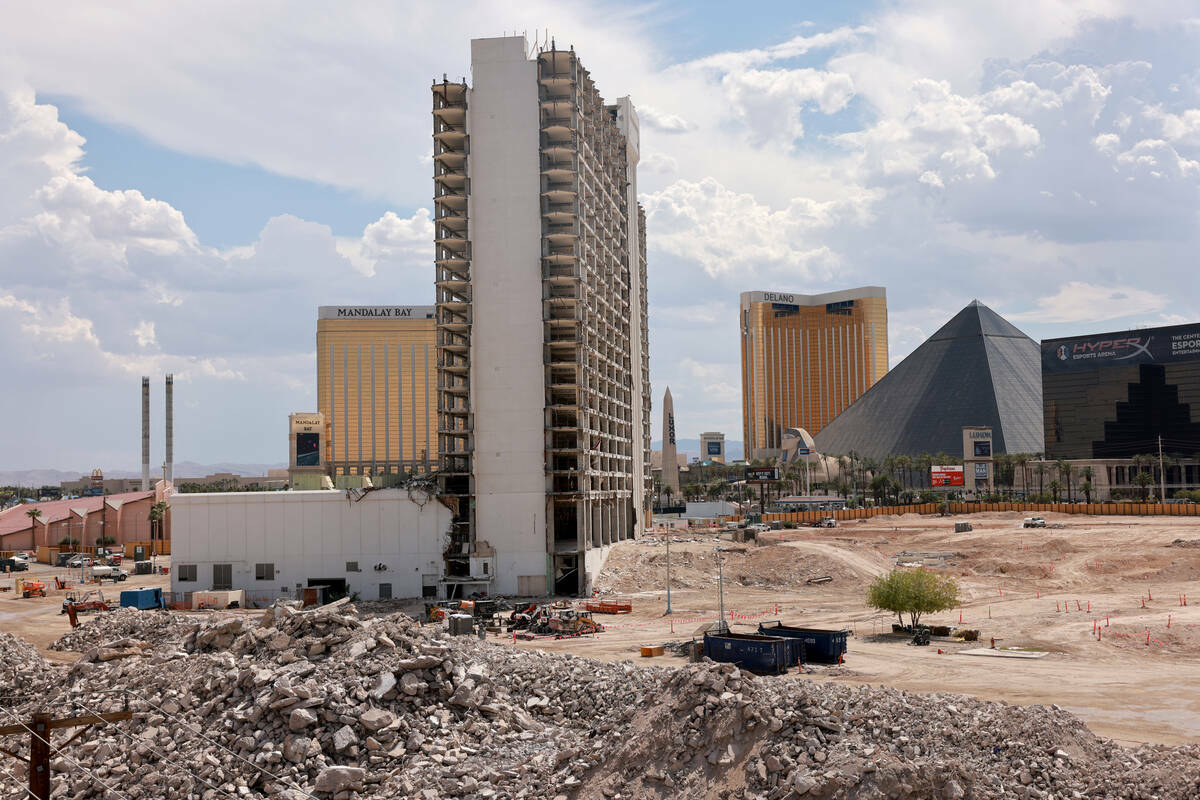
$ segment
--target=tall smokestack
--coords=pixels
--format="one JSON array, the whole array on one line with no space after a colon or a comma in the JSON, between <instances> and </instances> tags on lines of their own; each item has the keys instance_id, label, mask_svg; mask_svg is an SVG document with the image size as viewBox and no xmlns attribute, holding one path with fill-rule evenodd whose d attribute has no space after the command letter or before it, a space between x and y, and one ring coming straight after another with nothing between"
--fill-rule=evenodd
<instances>
[{"instance_id":1,"label":"tall smokestack","mask_svg":"<svg viewBox=\"0 0 1200 800\"><path fill-rule=\"evenodd\" d=\"M165 381L165 479L169 482L173 481L173 374L167 374Z\"/></svg>"},{"instance_id":2,"label":"tall smokestack","mask_svg":"<svg viewBox=\"0 0 1200 800\"><path fill-rule=\"evenodd\" d=\"M150 487L150 382L149 376L142 376L142 383L142 491L148 491Z\"/></svg>"}]
</instances>

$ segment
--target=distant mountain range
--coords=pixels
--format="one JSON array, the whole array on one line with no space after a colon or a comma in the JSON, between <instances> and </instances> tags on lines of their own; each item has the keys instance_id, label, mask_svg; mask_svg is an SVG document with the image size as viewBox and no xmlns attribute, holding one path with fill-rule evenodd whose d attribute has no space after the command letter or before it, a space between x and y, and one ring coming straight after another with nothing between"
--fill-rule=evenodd
<instances>
[{"instance_id":1,"label":"distant mountain range","mask_svg":"<svg viewBox=\"0 0 1200 800\"><path fill-rule=\"evenodd\" d=\"M187 461L175 463L174 474L176 479L198 478L215 473L231 473L246 477L264 476L269 469L285 468L287 463L242 463L224 462L212 464L201 464L194 462ZM56 486L65 481L73 481L90 475L91 469L73 471L52 469L0 470L0 485L37 487L52 485ZM141 478L141 470L127 470L115 469L103 471L105 478ZM151 477L161 477L161 467L151 468Z\"/></svg>"},{"instance_id":2,"label":"distant mountain range","mask_svg":"<svg viewBox=\"0 0 1200 800\"><path fill-rule=\"evenodd\" d=\"M695 458L699 458L701 446L699 439L678 439L676 446L678 452L687 453L690 461ZM726 451L726 461L742 460L743 456L743 442L730 440L725 441ZM654 441L650 444L653 450L661 450L662 446L661 441Z\"/></svg>"},{"instance_id":3,"label":"distant mountain range","mask_svg":"<svg viewBox=\"0 0 1200 800\"><path fill-rule=\"evenodd\" d=\"M285 468L287 463L246 463L224 462L209 464L186 461L175 463L174 474L176 479L198 478L217 473L230 473L249 477L266 475L268 470ZM0 470L0 486L25 486L29 487L56 486L65 481L73 481L90 475L91 470L28 469L24 470ZM700 456L700 439L680 439L677 443L677 450L688 455L689 461ZM740 460L743 456L743 442L726 440L726 457L728 461ZM103 471L106 478L140 478L141 470L115 469ZM152 467L151 477L161 477L161 467ZM661 441L654 441L651 449L661 450Z\"/></svg>"}]
</instances>

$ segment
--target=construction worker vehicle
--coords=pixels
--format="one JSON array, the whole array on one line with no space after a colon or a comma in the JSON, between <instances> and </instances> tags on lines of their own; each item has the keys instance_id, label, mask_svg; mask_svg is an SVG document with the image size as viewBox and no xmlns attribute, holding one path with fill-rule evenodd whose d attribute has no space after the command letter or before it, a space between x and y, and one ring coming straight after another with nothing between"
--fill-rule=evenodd
<instances>
[{"instance_id":1,"label":"construction worker vehicle","mask_svg":"<svg viewBox=\"0 0 1200 800\"><path fill-rule=\"evenodd\" d=\"M70 606L74 606L76 613L103 611L109 611L111 608L100 590L92 590L77 598L75 594L70 594L63 600L61 614L67 614Z\"/></svg>"},{"instance_id":2,"label":"construction worker vehicle","mask_svg":"<svg viewBox=\"0 0 1200 800\"><path fill-rule=\"evenodd\" d=\"M27 580L21 582L20 589L22 597L26 599L34 597L46 597L46 586L44 582L40 581L31 581Z\"/></svg>"},{"instance_id":3,"label":"construction worker vehicle","mask_svg":"<svg viewBox=\"0 0 1200 800\"><path fill-rule=\"evenodd\" d=\"M432 622L444 621L450 614L467 614L478 620L489 622L495 618L504 603L503 598L481 598L469 600L448 600L425 604L426 620Z\"/></svg>"},{"instance_id":4,"label":"construction worker vehicle","mask_svg":"<svg viewBox=\"0 0 1200 800\"><path fill-rule=\"evenodd\" d=\"M508 620L508 631L524 631L529 635L553 636L557 638L571 637L603 632L603 626L595 621L589 613L576 611L572 608L559 608L549 605L532 604L515 610Z\"/></svg>"}]
</instances>

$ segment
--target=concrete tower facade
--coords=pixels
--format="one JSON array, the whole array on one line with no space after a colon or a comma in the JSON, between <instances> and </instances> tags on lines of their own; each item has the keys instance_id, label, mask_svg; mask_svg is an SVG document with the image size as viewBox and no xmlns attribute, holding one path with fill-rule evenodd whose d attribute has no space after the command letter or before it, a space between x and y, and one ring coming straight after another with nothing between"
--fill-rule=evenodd
<instances>
[{"instance_id":1,"label":"concrete tower facade","mask_svg":"<svg viewBox=\"0 0 1200 800\"><path fill-rule=\"evenodd\" d=\"M531 49L523 36L472 40L472 84L443 80L433 84L435 249L437 334L439 474L443 493L455 508L451 540L444 556L447 586L487 583L490 590L505 594L578 593L585 592L609 544L635 535L646 524L649 471L649 373L645 281L644 218L636 204L638 120L628 97L607 105L573 50ZM494 553L496 575L479 574Z\"/></svg>"}]
</instances>

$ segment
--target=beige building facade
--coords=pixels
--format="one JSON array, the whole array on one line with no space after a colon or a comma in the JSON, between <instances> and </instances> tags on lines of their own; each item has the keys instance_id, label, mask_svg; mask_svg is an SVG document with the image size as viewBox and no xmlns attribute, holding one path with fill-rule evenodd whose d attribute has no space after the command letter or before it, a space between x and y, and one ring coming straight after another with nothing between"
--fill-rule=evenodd
<instances>
[{"instance_id":1,"label":"beige building facade","mask_svg":"<svg viewBox=\"0 0 1200 800\"><path fill-rule=\"evenodd\" d=\"M740 297L740 318L743 400L743 434L747 459L778 457L785 433L790 428L801 428L814 435L888 372L888 352L886 291L883 287L871 286L814 295L775 291L743 292Z\"/></svg>"},{"instance_id":2,"label":"beige building facade","mask_svg":"<svg viewBox=\"0 0 1200 800\"><path fill-rule=\"evenodd\" d=\"M378 475L437 469L437 356L435 310L433 306L323 306L319 308L317 332L318 405L325 422L323 464L330 474Z\"/></svg>"}]
</instances>

